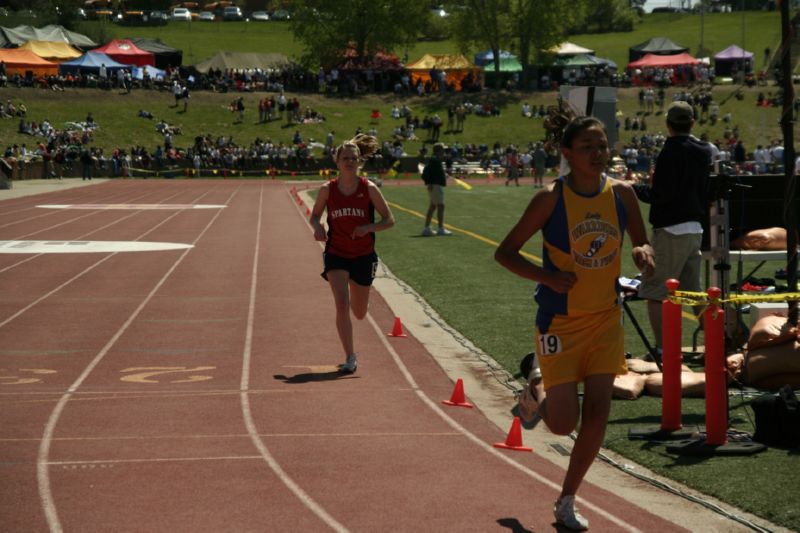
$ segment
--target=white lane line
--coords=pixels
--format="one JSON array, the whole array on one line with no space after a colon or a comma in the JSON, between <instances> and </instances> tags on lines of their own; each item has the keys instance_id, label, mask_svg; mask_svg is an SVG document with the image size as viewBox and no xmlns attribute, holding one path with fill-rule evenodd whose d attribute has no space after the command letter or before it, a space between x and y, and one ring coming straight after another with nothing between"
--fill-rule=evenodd
<instances>
[{"instance_id":1,"label":"white lane line","mask_svg":"<svg viewBox=\"0 0 800 533\"><path fill-rule=\"evenodd\" d=\"M52 226L24 235L18 237L14 240L17 240L36 235L45 231L49 231L57 227L82 218L92 216L97 213L91 213L86 215L82 215ZM140 212L136 212L115 220L105 225L85 233L77 238L85 238L95 233L117 224L127 219L138 215ZM41 256L41 254L37 254L12 264L0 270L0 274L12 269ZM176 193L171 196L167 197L165 201L177 195L179 193ZM204 194L199 197L198 199L206 195Z\"/></svg>"},{"instance_id":2,"label":"white lane line","mask_svg":"<svg viewBox=\"0 0 800 533\"><path fill-rule=\"evenodd\" d=\"M430 399L424 391L420 389L400 357L388 341L385 335L369 312L367 318L370 324L392 357L399 369L419 398L433 411L455 430L461 433L480 447L485 451L515 468L521 472L553 489L557 492L561 491L561 486L546 477L511 459L505 454L482 440L453 419L442 410L437 403ZM585 507L602 516L627 531L641 533L641 530L581 497L576 497L578 501Z\"/></svg>"},{"instance_id":3,"label":"white lane line","mask_svg":"<svg viewBox=\"0 0 800 533\"><path fill-rule=\"evenodd\" d=\"M253 455L251 456L219 456L197 457L152 458L122 459L98 460L74 461L52 461L46 464L52 466L90 465L109 464L148 463L183 462L227 461L234 460L260 460L263 458L259 455Z\"/></svg>"},{"instance_id":4,"label":"white lane line","mask_svg":"<svg viewBox=\"0 0 800 533\"><path fill-rule=\"evenodd\" d=\"M243 353L240 400L245 426L253 444L269 467L276 475L303 504L333 530L340 532L347 532L346 528L336 520L292 479L270 452L257 430L251 411L248 392L252 354L252 341L254 326L255 303L257 294L257 279L261 237L264 189L262 184L259 200L258 218L251 281L250 295L245 342Z\"/></svg>"},{"instance_id":5,"label":"white lane line","mask_svg":"<svg viewBox=\"0 0 800 533\"><path fill-rule=\"evenodd\" d=\"M369 311L366 317L379 339L390 354L396 365L412 389L423 402L452 428L462 434L485 451L530 477L560 493L561 486L547 478L510 458L505 454L482 440L453 419L440 408L437 402L431 400L423 390L419 387L414 378L398 354L388 340L383 329L379 327ZM576 498L584 507L602 516L627 531L634 533L641 533L641 530L581 497ZM304 217L307 226L311 229L308 219ZM300 207L296 205L296 209L303 216ZM322 247L324 243L317 243Z\"/></svg>"},{"instance_id":6,"label":"white lane line","mask_svg":"<svg viewBox=\"0 0 800 533\"><path fill-rule=\"evenodd\" d=\"M36 208L51 209L92 210L174 210L197 209L222 209L227 206L218 204L165 204L161 203L155 204L137 204L133 203L113 204L107 204L47 204L37 205Z\"/></svg>"},{"instance_id":7,"label":"white lane line","mask_svg":"<svg viewBox=\"0 0 800 533\"><path fill-rule=\"evenodd\" d=\"M21 241L16 240L12 241L0 241L0 254L64 254L87 253L141 252L158 251L183 250L192 246L184 243L136 241L97 241L75 240Z\"/></svg>"},{"instance_id":8,"label":"white lane line","mask_svg":"<svg viewBox=\"0 0 800 533\"><path fill-rule=\"evenodd\" d=\"M40 498L50 532L59 533L63 531L58 515L50 483L49 469L48 465L50 448L57 423L68 401L110 350L117 341L127 330L144 308L192 249L187 249L178 258L140 304L67 390L61 397L48 418L38 452L37 463L37 478ZM223 211L219 209L191 244L196 244L214 223ZM144 234L150 233L173 216L166 219ZM235 190L228 199L228 203L235 194ZM69 280L71 281L84 274L82 273ZM84 273L94 267L84 270Z\"/></svg>"},{"instance_id":9,"label":"white lane line","mask_svg":"<svg viewBox=\"0 0 800 533\"><path fill-rule=\"evenodd\" d=\"M21 315L28 310L70 284L117 254L114 252L99 260L68 280L40 297L15 313L0 323L0 329ZM164 219L160 222L144 233L133 240L137 241L143 238L182 212L177 211ZM218 211L212 219L215 220L221 211Z\"/></svg>"},{"instance_id":10,"label":"white lane line","mask_svg":"<svg viewBox=\"0 0 800 533\"><path fill-rule=\"evenodd\" d=\"M10 226L22 224L29 222L36 219L53 216L58 213L54 211L50 211L23 219L17 218L13 221L4 224L0 224L0 228L4 228ZM85 217L94 215L96 213L91 213L89 214L81 215L70 220L76 220ZM124 191L111 196L123 196L127 195L129 191ZM150 193L144 192L134 199L142 198ZM36 206L30 206L24 210L34 211L36 210ZM12 213L3 213L4 216ZM179 193L175 193L174 197Z\"/></svg>"}]
</instances>

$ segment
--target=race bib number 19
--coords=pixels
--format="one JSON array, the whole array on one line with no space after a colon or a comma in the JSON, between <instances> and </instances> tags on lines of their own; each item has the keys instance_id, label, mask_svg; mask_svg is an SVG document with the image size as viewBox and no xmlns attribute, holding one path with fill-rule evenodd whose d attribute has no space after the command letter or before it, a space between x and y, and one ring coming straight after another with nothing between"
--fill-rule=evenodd
<instances>
[{"instance_id":1,"label":"race bib number 19","mask_svg":"<svg viewBox=\"0 0 800 533\"><path fill-rule=\"evenodd\" d=\"M544 356L560 353L562 349L560 338L556 335L549 334L539 335L538 342L539 345L538 349L539 353Z\"/></svg>"}]
</instances>

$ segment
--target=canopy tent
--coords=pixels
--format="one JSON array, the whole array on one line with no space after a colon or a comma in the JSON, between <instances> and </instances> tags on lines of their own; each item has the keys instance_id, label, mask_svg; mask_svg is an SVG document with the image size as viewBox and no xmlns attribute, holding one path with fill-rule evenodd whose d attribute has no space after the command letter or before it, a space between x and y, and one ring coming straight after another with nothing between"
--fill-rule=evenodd
<instances>
[{"instance_id":1,"label":"canopy tent","mask_svg":"<svg viewBox=\"0 0 800 533\"><path fill-rule=\"evenodd\" d=\"M109 76L114 72L120 69L129 69L130 66L117 62L109 56L103 53L90 51L77 59L61 63L59 67L62 74L71 73L97 74L101 66L105 65Z\"/></svg>"},{"instance_id":2,"label":"canopy tent","mask_svg":"<svg viewBox=\"0 0 800 533\"><path fill-rule=\"evenodd\" d=\"M341 71L359 71L363 70L386 71L397 71L403 69L402 61L396 55L382 51L378 51L368 57L358 60L356 52L354 48L348 48L345 53L343 58L336 68Z\"/></svg>"},{"instance_id":3,"label":"canopy tent","mask_svg":"<svg viewBox=\"0 0 800 533\"><path fill-rule=\"evenodd\" d=\"M594 50L589 49L570 42L564 42L560 44L552 47L547 52L560 56L565 56L583 54L595 54Z\"/></svg>"},{"instance_id":4,"label":"canopy tent","mask_svg":"<svg viewBox=\"0 0 800 533\"><path fill-rule=\"evenodd\" d=\"M637 61L632 62L628 64L627 68L646 68L673 67L683 65L694 65L702 62L686 53L672 55L662 55L648 54Z\"/></svg>"},{"instance_id":5,"label":"canopy tent","mask_svg":"<svg viewBox=\"0 0 800 533\"><path fill-rule=\"evenodd\" d=\"M32 72L34 76L43 76L56 75L58 72L58 64L46 60L40 57L29 50L16 48L17 49L0 49L0 61L4 62L7 76L18 74L25 77L28 71Z\"/></svg>"},{"instance_id":6,"label":"canopy tent","mask_svg":"<svg viewBox=\"0 0 800 533\"><path fill-rule=\"evenodd\" d=\"M443 55L425 54L419 59L406 67L411 77L413 84L416 84L418 80L424 83L431 80L431 70L444 71L446 83L458 86L467 79L471 77L472 83L479 82L482 70L471 63L462 55Z\"/></svg>"},{"instance_id":7,"label":"canopy tent","mask_svg":"<svg viewBox=\"0 0 800 533\"><path fill-rule=\"evenodd\" d=\"M128 65L142 66L147 65L154 66L155 62L153 53L142 50L129 40L124 39L113 40L101 47L97 48L91 51L104 53L116 61Z\"/></svg>"},{"instance_id":8,"label":"canopy tent","mask_svg":"<svg viewBox=\"0 0 800 533\"><path fill-rule=\"evenodd\" d=\"M715 70L715 75L730 75L736 67L737 70L751 71L753 67L753 60L754 54L743 49L736 45L731 45L714 56Z\"/></svg>"},{"instance_id":9,"label":"canopy tent","mask_svg":"<svg viewBox=\"0 0 800 533\"><path fill-rule=\"evenodd\" d=\"M475 54L474 59L474 64L477 66L481 66L486 67L487 64L494 62L494 54L492 50L488 50ZM510 52L502 50L500 50L499 54L502 65L503 60L508 59L516 59L516 56Z\"/></svg>"},{"instance_id":10,"label":"canopy tent","mask_svg":"<svg viewBox=\"0 0 800 533\"><path fill-rule=\"evenodd\" d=\"M152 66L146 66L142 67L132 67L132 78L139 80L144 80L145 69L152 80L162 80L166 79L166 71Z\"/></svg>"},{"instance_id":11,"label":"canopy tent","mask_svg":"<svg viewBox=\"0 0 800 533\"><path fill-rule=\"evenodd\" d=\"M63 42L78 48L85 49L95 47L98 45L85 35L70 31L61 26L55 25L48 25L42 28L36 28L32 26L25 25L21 25L12 28L4 27L0 27L0 47L5 47L20 46L27 42L32 40L36 41Z\"/></svg>"},{"instance_id":12,"label":"canopy tent","mask_svg":"<svg viewBox=\"0 0 800 533\"><path fill-rule=\"evenodd\" d=\"M198 72L205 73L212 69L218 69L223 71L231 69L238 70L245 70L254 69L267 70L279 68L287 65L290 63L286 55L278 53L248 53L226 52L220 52L211 58L205 61L196 64L194 67Z\"/></svg>"},{"instance_id":13,"label":"canopy tent","mask_svg":"<svg viewBox=\"0 0 800 533\"><path fill-rule=\"evenodd\" d=\"M62 42L36 41L29 41L18 48L30 50L38 56L53 62L59 62L74 59L80 57L82 53L66 43Z\"/></svg>"},{"instance_id":14,"label":"canopy tent","mask_svg":"<svg viewBox=\"0 0 800 533\"><path fill-rule=\"evenodd\" d=\"M516 57L512 57L506 58L501 57L499 69L500 72L521 72L523 69L523 67ZM485 73L494 72L495 70L495 62L491 62L483 66Z\"/></svg>"},{"instance_id":15,"label":"canopy tent","mask_svg":"<svg viewBox=\"0 0 800 533\"><path fill-rule=\"evenodd\" d=\"M608 68L617 70L616 69L618 68L617 63L612 60L608 58L603 58L601 57L591 56L601 64L604 65Z\"/></svg>"},{"instance_id":16,"label":"canopy tent","mask_svg":"<svg viewBox=\"0 0 800 533\"><path fill-rule=\"evenodd\" d=\"M684 53L688 52L688 48L675 43L669 39L664 37L656 37L633 47L629 48L629 62L635 61L643 57L648 54L661 55L671 55Z\"/></svg>"},{"instance_id":17,"label":"canopy tent","mask_svg":"<svg viewBox=\"0 0 800 533\"><path fill-rule=\"evenodd\" d=\"M523 71L523 67L519 61L515 56L509 54L510 57L503 57L501 52L501 58L499 62L499 74L501 79L507 79L515 76ZM495 61L483 65L485 84L490 87L495 85L495 76L497 75L495 71Z\"/></svg>"},{"instance_id":18,"label":"canopy tent","mask_svg":"<svg viewBox=\"0 0 800 533\"><path fill-rule=\"evenodd\" d=\"M182 50L176 49L169 46L159 40L148 39L144 38L130 38L131 42L140 49L153 54L155 62L155 67L162 69L178 67L182 65Z\"/></svg>"},{"instance_id":19,"label":"canopy tent","mask_svg":"<svg viewBox=\"0 0 800 533\"><path fill-rule=\"evenodd\" d=\"M601 66L604 64L599 58L586 54L577 54L579 55L565 56L566 55L556 56L553 62L553 67L570 68L593 67Z\"/></svg>"}]
</instances>

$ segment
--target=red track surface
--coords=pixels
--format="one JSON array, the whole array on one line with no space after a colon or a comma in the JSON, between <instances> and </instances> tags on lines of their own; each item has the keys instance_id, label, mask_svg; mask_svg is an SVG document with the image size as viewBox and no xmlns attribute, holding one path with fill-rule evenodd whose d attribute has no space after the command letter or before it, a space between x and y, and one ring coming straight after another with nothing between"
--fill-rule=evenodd
<instances>
[{"instance_id":1,"label":"red track surface","mask_svg":"<svg viewBox=\"0 0 800 533\"><path fill-rule=\"evenodd\" d=\"M448 398L454 386L423 346L413 338L387 338L394 315L375 291L368 320L354 324L361 364L355 377L337 378L334 365L342 360L329 288L320 277L321 251L284 183L248 181L114 181L102 185L0 202L0 240L137 240L195 244L191 250L106 254L0 254L0 528L4 531L254 531L543 531L554 530L552 508L564 472L536 454L495 450L491 445L507 436L477 410L439 406ZM584 485L582 508L595 531L676 531L677 527L602 488ZM158 203L227 204L223 210L46 210L34 206L41 204Z\"/></svg>"}]
</instances>

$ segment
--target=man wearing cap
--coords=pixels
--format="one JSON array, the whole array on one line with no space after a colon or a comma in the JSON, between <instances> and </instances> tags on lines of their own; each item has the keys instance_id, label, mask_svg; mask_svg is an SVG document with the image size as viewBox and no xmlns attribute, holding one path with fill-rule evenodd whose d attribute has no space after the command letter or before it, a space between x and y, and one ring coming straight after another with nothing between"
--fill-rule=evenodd
<instances>
[{"instance_id":1,"label":"man wearing cap","mask_svg":"<svg viewBox=\"0 0 800 533\"><path fill-rule=\"evenodd\" d=\"M691 129L694 124L694 110L686 101L676 101L669 106L666 116L666 122L669 134L658 157L650 186L636 187L637 196L644 202L651 204L649 218L653 231L651 242L655 252L655 270L652 276L644 279L639 289L639 296L648 300L648 314L656 339L657 350L662 348L661 314L662 302L667 294L665 283L667 279L674 278L680 280L680 290L701 291L700 279L702 224L707 217L710 202L709 187L709 177L712 164L712 149L708 144L691 135Z\"/></svg>"},{"instance_id":2,"label":"man wearing cap","mask_svg":"<svg viewBox=\"0 0 800 533\"><path fill-rule=\"evenodd\" d=\"M444 188L446 185L446 175L443 162L445 145L441 143L436 143L433 147L433 153L426 163L421 176L428 190L429 204L426 215L425 226L422 232L422 236L434 236L431 225L434 210L437 214L438 228L437 234L446 236L452 233L444 227Z\"/></svg>"}]
</instances>

